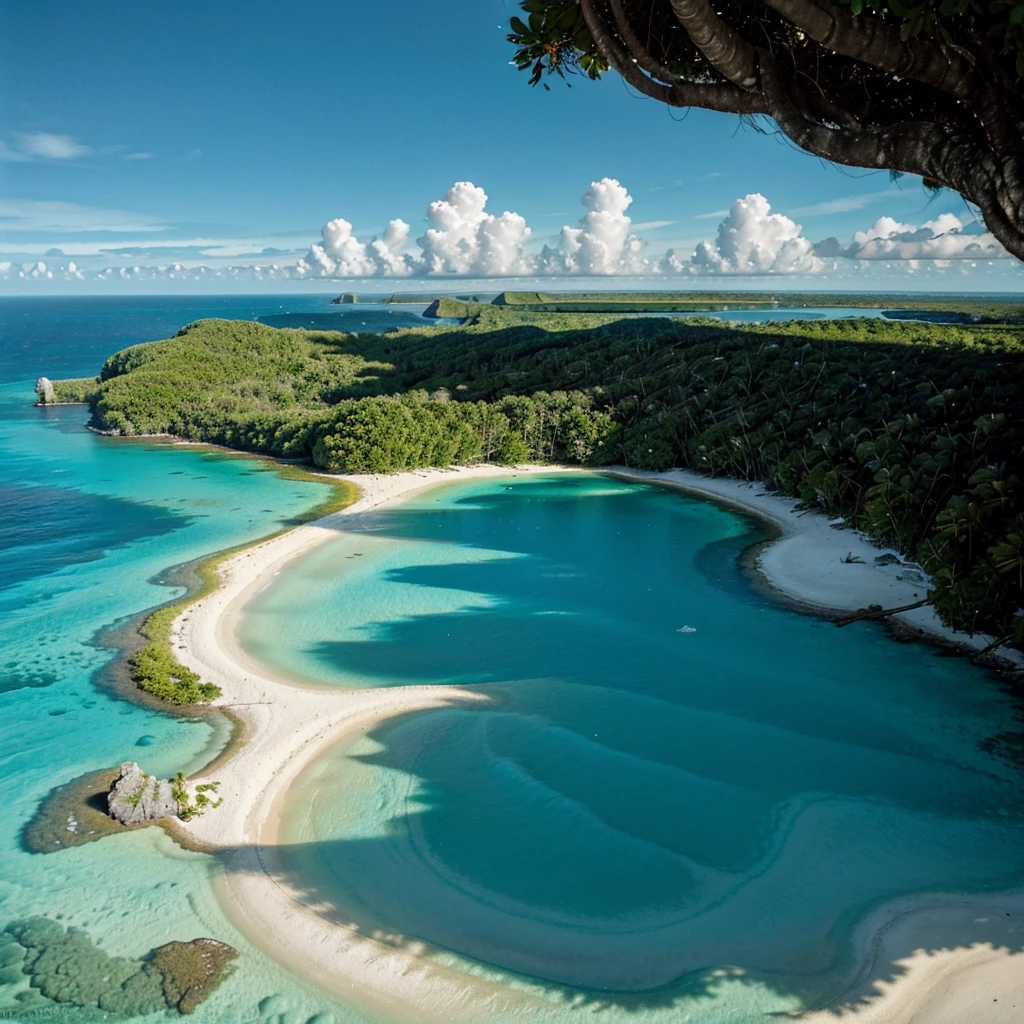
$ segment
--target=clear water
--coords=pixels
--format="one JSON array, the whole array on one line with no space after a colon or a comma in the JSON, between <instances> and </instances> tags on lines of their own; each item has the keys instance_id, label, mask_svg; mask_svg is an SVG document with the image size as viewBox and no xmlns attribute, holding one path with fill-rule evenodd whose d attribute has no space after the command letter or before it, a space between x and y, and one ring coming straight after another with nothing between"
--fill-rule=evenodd
<instances>
[{"instance_id":1,"label":"clear water","mask_svg":"<svg viewBox=\"0 0 1024 1024\"><path fill-rule=\"evenodd\" d=\"M182 592L153 582L168 568L273 531L328 495L322 486L284 481L254 460L100 437L86 430L83 407L33 408L35 376L65 377L95 373L104 358L128 343L162 337L197 317L276 312L280 299L129 300L0 300L0 805L0 931L11 921L42 914L84 929L111 953L136 957L167 941L211 935L243 951L236 974L194 1016L200 1022L277 1020L286 1009L298 1023L328 1011L338 1023L367 1019L300 984L250 946L221 913L210 886L219 869L212 858L182 851L156 829L142 830L52 854L28 853L21 832L50 790L86 773L137 758L146 770L164 776L197 768L225 743L225 728L149 711L120 698L104 681L116 651L97 644L97 634ZM0 1017L22 1006L28 980L0 970ZM82 1021L100 1019L91 1011L52 1006L23 1019ZM316 297L317 308L326 308L328 297Z\"/></svg>"},{"instance_id":2,"label":"clear water","mask_svg":"<svg viewBox=\"0 0 1024 1024\"><path fill-rule=\"evenodd\" d=\"M574 997L600 998L605 1016L644 1013L654 1019L753 1022L839 994L855 969L850 933L872 907L915 893L991 891L1020 885L1024 798L1019 769L987 752L993 736L1013 728L1018 705L985 674L922 645L897 643L868 623L839 631L827 621L795 614L756 592L738 569L739 552L763 536L758 523L678 493L591 476L561 476L456 484L371 516L279 575L252 603L242 625L242 644L278 672L352 687L461 682L493 696L489 708L431 710L406 716L318 759L297 785L283 850L297 879L366 930L431 942L435 957L474 978L489 970L549 1001L558 1020Z\"/></svg>"},{"instance_id":3,"label":"clear water","mask_svg":"<svg viewBox=\"0 0 1024 1024\"><path fill-rule=\"evenodd\" d=\"M431 956L467 980L489 977L510 986L509 1016L536 1011L561 1021L585 1015L749 1024L827 992L844 969L844 939L856 918L877 901L930 888L972 891L1019 883L1020 787L1016 770L984 752L981 744L1012 722L1013 705L984 675L920 647L895 645L870 626L843 631L784 611L754 593L736 570L736 555L759 534L756 524L679 496L581 476L444 491L378 516L282 575L255 605L245 628L261 621L282 646L254 651L288 674L352 686L453 680L482 687L497 699L487 710L413 715L311 765L295 792L311 808L308 823L289 823L294 870L372 929L380 921L433 943ZM171 939L218 937L242 951L237 972L193 1018L198 1022L345 1023L372 1019L365 1010L340 1005L263 956L225 917L214 896L217 860L181 850L157 830L142 830L44 856L27 852L21 832L49 791L71 779L131 758L160 776L202 765L226 740L222 727L148 711L120 697L105 681L116 652L96 638L181 591L156 582L168 568L266 533L324 497L321 488L282 480L253 461L93 435L83 408L33 409L35 377L83 376L124 345L166 336L198 317L340 317L355 330L384 329L416 311L329 306L329 296L112 299L0 299L0 801L0 925L39 913L85 929L111 953L135 957ZM19 1015L27 980L0 968L0 1016L82 1023L99 1015L56 1005ZM707 971L719 963L743 967L744 977ZM619 989L594 1001L595 978Z\"/></svg>"}]
</instances>

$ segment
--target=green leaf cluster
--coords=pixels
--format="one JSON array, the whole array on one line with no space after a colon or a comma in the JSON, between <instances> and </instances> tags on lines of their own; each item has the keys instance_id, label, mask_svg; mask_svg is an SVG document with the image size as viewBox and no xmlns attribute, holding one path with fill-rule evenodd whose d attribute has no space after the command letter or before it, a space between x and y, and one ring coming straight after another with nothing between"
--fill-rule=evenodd
<instances>
[{"instance_id":1,"label":"green leaf cluster","mask_svg":"<svg viewBox=\"0 0 1024 1024\"><path fill-rule=\"evenodd\" d=\"M596 47L577 0L525 0L519 5L527 17L526 21L516 16L510 19L511 33L506 37L517 49L512 60L519 70L530 71L530 85L542 84L546 90L550 87L542 79L547 75L556 74L565 81L567 75L583 74L593 81L608 69L608 64Z\"/></svg>"},{"instance_id":2,"label":"green leaf cluster","mask_svg":"<svg viewBox=\"0 0 1024 1024\"><path fill-rule=\"evenodd\" d=\"M222 690L214 684L202 682L198 674L177 662L169 651L170 621L166 624L166 640L161 629L154 628L153 620L157 618L157 625L163 626L163 620L168 616L158 613L149 620L144 628L146 636L154 640L130 657L129 662L133 679L140 688L156 697L174 704L184 705L210 702L220 696Z\"/></svg>"},{"instance_id":3,"label":"green leaf cluster","mask_svg":"<svg viewBox=\"0 0 1024 1024\"><path fill-rule=\"evenodd\" d=\"M186 777L182 771L178 771L173 779L169 780L172 786L172 795L178 804L178 815L182 820L187 821L202 815L207 809L219 807L223 802L223 798L218 795L220 783L215 781L210 783L200 784L195 787L195 798L193 802L188 790Z\"/></svg>"}]
</instances>

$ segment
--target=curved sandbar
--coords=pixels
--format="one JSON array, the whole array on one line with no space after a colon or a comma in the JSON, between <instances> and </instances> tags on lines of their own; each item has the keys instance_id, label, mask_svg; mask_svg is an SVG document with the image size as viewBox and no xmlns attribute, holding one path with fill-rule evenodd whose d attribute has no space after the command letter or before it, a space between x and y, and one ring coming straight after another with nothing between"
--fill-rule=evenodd
<instances>
[{"instance_id":1,"label":"curved sandbar","mask_svg":"<svg viewBox=\"0 0 1024 1024\"><path fill-rule=\"evenodd\" d=\"M407 711L465 701L487 702L486 694L453 686L423 686L355 691L288 685L260 675L234 643L234 619L244 602L290 559L331 538L353 516L430 484L514 471L486 467L455 473L425 472L381 478L354 478L365 490L363 498L346 511L242 553L224 566L225 586L215 594L190 608L175 626L183 662L224 688L220 704L231 707L246 724L247 741L243 749L217 769L225 806L187 826L197 839L229 852L223 893L234 916L272 953L342 996L386 1005L388 1012L420 1020L432 1018L479 1020L489 1007L522 1002L523 994L423 961L418 944L392 945L387 936L368 939L307 903L304 894L291 886L275 855L281 799L302 768L326 746L350 732L371 730L381 720ZM672 484L747 508L777 523L785 536L762 553L761 565L774 585L804 602L840 608L910 603L915 584L873 567L878 550L852 532L833 530L822 516L793 514L794 501L760 493L760 487L680 473L644 474L621 471L635 479ZM937 914L953 915L943 931L966 938L985 901L939 898L883 913L865 933L863 996L871 996L870 963L882 928L888 960L909 958L914 968L881 999L866 1003L872 1013L886 1005L884 1020L909 1020L899 1007L918 1003L924 991L937 982L936 957L913 956L913 947L892 946L893 920L923 920L930 929ZM1021 990L1021 969L988 946L954 951L942 958L942 977L962 968L980 977L986 964L1001 962L1000 984L1008 995ZM995 994L980 982L975 985L986 1007ZM864 558L864 563L843 563L849 551ZM998 913L1006 913L1007 899L998 899ZM916 932L899 933L900 944Z\"/></svg>"}]
</instances>

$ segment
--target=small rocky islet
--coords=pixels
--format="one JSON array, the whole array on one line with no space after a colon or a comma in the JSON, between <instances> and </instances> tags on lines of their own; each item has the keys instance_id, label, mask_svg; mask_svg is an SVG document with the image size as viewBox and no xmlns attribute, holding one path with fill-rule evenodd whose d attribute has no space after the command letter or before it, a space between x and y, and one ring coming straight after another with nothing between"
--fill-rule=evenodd
<instances>
[{"instance_id":1,"label":"small rocky islet","mask_svg":"<svg viewBox=\"0 0 1024 1024\"><path fill-rule=\"evenodd\" d=\"M171 781L158 779L145 773L136 762L124 762L120 767L118 776L113 780L107 798L109 816L124 825L134 825L179 816L180 802Z\"/></svg>"}]
</instances>

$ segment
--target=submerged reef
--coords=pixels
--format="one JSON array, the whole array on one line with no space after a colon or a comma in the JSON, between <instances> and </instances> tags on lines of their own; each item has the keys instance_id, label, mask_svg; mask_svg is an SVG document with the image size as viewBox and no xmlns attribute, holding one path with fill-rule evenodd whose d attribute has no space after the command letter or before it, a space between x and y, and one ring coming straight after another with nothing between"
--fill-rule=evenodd
<instances>
[{"instance_id":1,"label":"submerged reef","mask_svg":"<svg viewBox=\"0 0 1024 1024\"><path fill-rule=\"evenodd\" d=\"M190 1013L204 1001L230 971L229 964L239 955L230 945L208 938L200 938L189 942L171 942L155 950L147 967L158 970L162 976L162 991L168 1006L175 1007L183 1014Z\"/></svg>"},{"instance_id":2,"label":"submerged reef","mask_svg":"<svg viewBox=\"0 0 1024 1024\"><path fill-rule=\"evenodd\" d=\"M125 826L108 816L107 795L114 781L119 776L120 768L107 768L84 775L54 789L43 801L22 832L22 847L30 853L50 853L71 847L79 846L125 830Z\"/></svg>"},{"instance_id":3,"label":"submerged reef","mask_svg":"<svg viewBox=\"0 0 1024 1024\"><path fill-rule=\"evenodd\" d=\"M65 927L43 916L10 923L0 937L0 962L6 983L14 983L20 960L20 973L30 976L30 986L48 1001L101 1010L130 1018L169 1009L188 1015L206 999L230 973L238 952L229 945L209 938L167 943L140 960L112 956L97 946L85 931Z\"/></svg>"}]
</instances>

